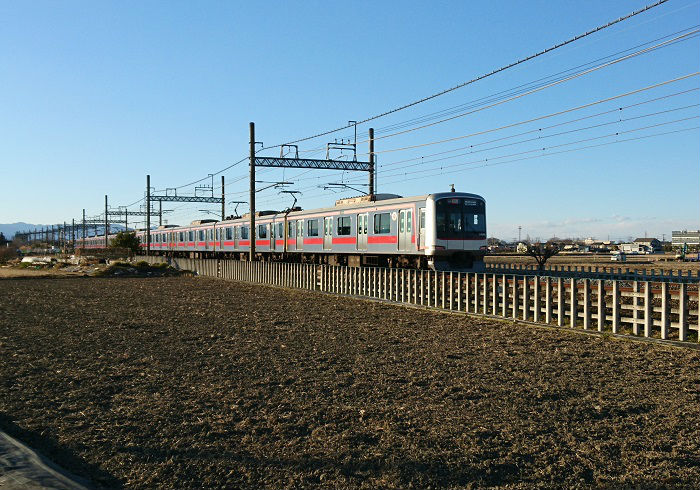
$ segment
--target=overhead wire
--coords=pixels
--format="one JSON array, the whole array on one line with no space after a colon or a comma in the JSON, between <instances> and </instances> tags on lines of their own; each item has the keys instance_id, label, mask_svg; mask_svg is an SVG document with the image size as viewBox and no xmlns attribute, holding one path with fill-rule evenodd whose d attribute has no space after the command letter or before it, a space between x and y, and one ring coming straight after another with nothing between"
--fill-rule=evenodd
<instances>
[{"instance_id":1,"label":"overhead wire","mask_svg":"<svg viewBox=\"0 0 700 490\"><path fill-rule=\"evenodd\" d=\"M478 76L449 88L440 91L430 95L403 105L366 118L356 122L355 125L360 125L423 103L487 78L561 48L633 17L657 7L667 2L669 0L657 0L657 1L623 16L561 42L555 45ZM346 129L352 126L344 126L339 128L323 131L311 136L305 137L268 147L266 148L274 148L282 146L282 144L294 144L330 134Z\"/></svg>"}]
</instances>

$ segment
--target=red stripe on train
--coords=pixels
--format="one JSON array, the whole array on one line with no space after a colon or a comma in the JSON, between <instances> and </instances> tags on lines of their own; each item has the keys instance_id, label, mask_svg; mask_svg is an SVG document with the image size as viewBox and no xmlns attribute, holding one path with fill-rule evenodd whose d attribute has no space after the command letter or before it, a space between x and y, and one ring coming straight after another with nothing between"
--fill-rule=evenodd
<instances>
[{"instance_id":1,"label":"red stripe on train","mask_svg":"<svg viewBox=\"0 0 700 490\"><path fill-rule=\"evenodd\" d=\"M333 244L355 244L356 242L356 238L354 237L335 237L331 240Z\"/></svg>"},{"instance_id":2,"label":"red stripe on train","mask_svg":"<svg viewBox=\"0 0 700 490\"><path fill-rule=\"evenodd\" d=\"M389 235L376 235L372 236L367 237L368 244L378 244L397 243L397 236Z\"/></svg>"}]
</instances>

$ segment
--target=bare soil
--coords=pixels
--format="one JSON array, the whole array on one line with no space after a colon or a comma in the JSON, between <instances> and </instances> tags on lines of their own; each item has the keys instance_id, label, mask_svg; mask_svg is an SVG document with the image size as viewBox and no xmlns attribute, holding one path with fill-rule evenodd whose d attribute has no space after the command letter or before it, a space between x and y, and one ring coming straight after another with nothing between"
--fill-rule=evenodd
<instances>
[{"instance_id":1,"label":"bare soil","mask_svg":"<svg viewBox=\"0 0 700 490\"><path fill-rule=\"evenodd\" d=\"M62 278L0 281L0 428L54 459L58 464L104 488L568 488L699 488L700 484L700 357L699 351L491 321L327 295L199 278Z\"/></svg>"}]
</instances>

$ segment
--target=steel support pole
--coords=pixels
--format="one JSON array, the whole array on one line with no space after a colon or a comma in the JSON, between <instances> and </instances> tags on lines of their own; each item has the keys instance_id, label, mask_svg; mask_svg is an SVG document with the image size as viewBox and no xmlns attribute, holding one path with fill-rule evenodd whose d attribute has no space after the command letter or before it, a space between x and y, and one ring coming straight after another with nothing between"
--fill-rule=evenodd
<instances>
[{"instance_id":1,"label":"steel support pole","mask_svg":"<svg viewBox=\"0 0 700 490\"><path fill-rule=\"evenodd\" d=\"M85 209L83 209L82 218L82 246L83 250L85 248L86 228Z\"/></svg>"},{"instance_id":2,"label":"steel support pole","mask_svg":"<svg viewBox=\"0 0 700 490\"><path fill-rule=\"evenodd\" d=\"M151 236L150 231L150 175L147 175L146 203L146 256L150 255Z\"/></svg>"},{"instance_id":3,"label":"steel support pole","mask_svg":"<svg viewBox=\"0 0 700 490\"><path fill-rule=\"evenodd\" d=\"M221 221L225 221L225 178L222 174L221 179L221 201L222 199L221 206Z\"/></svg>"},{"instance_id":4,"label":"steel support pole","mask_svg":"<svg viewBox=\"0 0 700 490\"><path fill-rule=\"evenodd\" d=\"M75 230L75 219L72 219L71 234L71 246L74 251L75 248L75 241L76 237Z\"/></svg>"},{"instance_id":5,"label":"steel support pole","mask_svg":"<svg viewBox=\"0 0 700 490\"><path fill-rule=\"evenodd\" d=\"M250 135L250 194L249 201L250 213L249 224L250 228L249 233L250 242L249 255L250 261L253 261L255 257L255 241L256 237L255 228L255 123L251 121L249 125Z\"/></svg>"},{"instance_id":6,"label":"steel support pole","mask_svg":"<svg viewBox=\"0 0 700 490\"><path fill-rule=\"evenodd\" d=\"M375 193L374 186L374 174L375 170L374 163L374 128L369 128L369 180L368 193L371 197Z\"/></svg>"},{"instance_id":7,"label":"steel support pole","mask_svg":"<svg viewBox=\"0 0 700 490\"><path fill-rule=\"evenodd\" d=\"M162 201L159 201L159 227L163 226L162 225Z\"/></svg>"}]
</instances>

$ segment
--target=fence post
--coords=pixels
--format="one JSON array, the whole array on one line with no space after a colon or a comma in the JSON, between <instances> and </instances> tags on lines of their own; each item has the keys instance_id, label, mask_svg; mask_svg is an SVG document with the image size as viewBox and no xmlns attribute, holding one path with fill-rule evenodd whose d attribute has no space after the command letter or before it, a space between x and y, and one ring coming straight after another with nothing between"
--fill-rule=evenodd
<instances>
[{"instance_id":1,"label":"fence post","mask_svg":"<svg viewBox=\"0 0 700 490\"><path fill-rule=\"evenodd\" d=\"M597 317L598 325L598 331L602 332L604 328L606 318L605 297L604 279L598 279L598 286L597 311L598 319Z\"/></svg>"},{"instance_id":2,"label":"fence post","mask_svg":"<svg viewBox=\"0 0 700 490\"><path fill-rule=\"evenodd\" d=\"M501 295L502 299L501 306L501 317L507 317L508 301L509 291L507 278L505 274L501 274Z\"/></svg>"},{"instance_id":3,"label":"fence post","mask_svg":"<svg viewBox=\"0 0 700 490\"><path fill-rule=\"evenodd\" d=\"M584 322L583 326L586 330L590 329L591 319L591 313L590 290L590 279L587 278L583 280L583 285L584 289L583 293L584 311Z\"/></svg>"},{"instance_id":4,"label":"fence post","mask_svg":"<svg viewBox=\"0 0 700 490\"><path fill-rule=\"evenodd\" d=\"M465 298L465 312L469 313L471 311L470 298L470 273L466 272L468 273L465 273L465 277L464 286L465 290L464 294Z\"/></svg>"},{"instance_id":5,"label":"fence post","mask_svg":"<svg viewBox=\"0 0 700 490\"><path fill-rule=\"evenodd\" d=\"M441 273L441 305L442 309L445 309L446 299L446 288L445 277L445 273L443 270Z\"/></svg>"},{"instance_id":6,"label":"fence post","mask_svg":"<svg viewBox=\"0 0 700 490\"><path fill-rule=\"evenodd\" d=\"M438 271L434 271L433 278L433 287L434 291L433 306L437 308L439 303L439 290L438 275Z\"/></svg>"},{"instance_id":7,"label":"fence post","mask_svg":"<svg viewBox=\"0 0 700 490\"><path fill-rule=\"evenodd\" d=\"M644 333L645 337L650 337L652 333L653 321L652 284L649 280L645 282L644 297Z\"/></svg>"},{"instance_id":8,"label":"fence post","mask_svg":"<svg viewBox=\"0 0 700 490\"><path fill-rule=\"evenodd\" d=\"M522 319L526 322L529 318L529 305L530 301L529 278L528 276L523 276L523 296L522 305L523 309L522 314Z\"/></svg>"},{"instance_id":9,"label":"fence post","mask_svg":"<svg viewBox=\"0 0 700 490\"><path fill-rule=\"evenodd\" d=\"M533 284L534 288L533 292L534 298L533 309L534 307L533 316L533 320L536 324L540 322L541 310L541 302L540 295L541 297L540 284L540 279L538 275L535 275Z\"/></svg>"},{"instance_id":10,"label":"fence post","mask_svg":"<svg viewBox=\"0 0 700 490\"><path fill-rule=\"evenodd\" d=\"M557 280L557 325L561 327L564 325L564 285L562 277L558 277Z\"/></svg>"},{"instance_id":11,"label":"fence post","mask_svg":"<svg viewBox=\"0 0 700 490\"><path fill-rule=\"evenodd\" d=\"M457 311L462 311L462 274L461 272L457 272Z\"/></svg>"},{"instance_id":12,"label":"fence post","mask_svg":"<svg viewBox=\"0 0 700 490\"><path fill-rule=\"evenodd\" d=\"M495 273L491 273L492 288L491 289L492 295L491 293L492 309L492 315L495 316L498 314L499 299L498 290L498 282L497 277Z\"/></svg>"},{"instance_id":13,"label":"fence post","mask_svg":"<svg viewBox=\"0 0 700 490\"><path fill-rule=\"evenodd\" d=\"M684 283L680 283L679 288L679 341L687 341L688 325L688 312L687 289L687 285Z\"/></svg>"},{"instance_id":14,"label":"fence post","mask_svg":"<svg viewBox=\"0 0 700 490\"><path fill-rule=\"evenodd\" d=\"M449 276L450 291L449 292L449 309L452 310L454 309L454 276L452 271L450 271Z\"/></svg>"},{"instance_id":15,"label":"fence post","mask_svg":"<svg viewBox=\"0 0 700 490\"><path fill-rule=\"evenodd\" d=\"M612 281L612 310L613 314L612 325L612 332L616 334L619 333L620 321L620 298L619 281L616 279Z\"/></svg>"},{"instance_id":16,"label":"fence post","mask_svg":"<svg viewBox=\"0 0 700 490\"><path fill-rule=\"evenodd\" d=\"M576 327L578 319L578 301L577 303L578 296L578 288L576 278L571 277L570 284L571 289L570 294L570 327L572 328Z\"/></svg>"},{"instance_id":17,"label":"fence post","mask_svg":"<svg viewBox=\"0 0 700 490\"><path fill-rule=\"evenodd\" d=\"M515 275L513 275L512 298L512 317L514 320L518 318L520 299L518 293L518 277Z\"/></svg>"},{"instance_id":18,"label":"fence post","mask_svg":"<svg viewBox=\"0 0 700 490\"><path fill-rule=\"evenodd\" d=\"M661 282L662 289L661 296L661 339L668 339L670 319L669 296L668 282Z\"/></svg>"},{"instance_id":19,"label":"fence post","mask_svg":"<svg viewBox=\"0 0 700 490\"><path fill-rule=\"evenodd\" d=\"M485 272L482 276L482 312L484 315L488 314L488 277Z\"/></svg>"},{"instance_id":20,"label":"fence post","mask_svg":"<svg viewBox=\"0 0 700 490\"><path fill-rule=\"evenodd\" d=\"M545 323L550 324L552 320L552 304L551 277L547 276L545 279Z\"/></svg>"}]
</instances>

